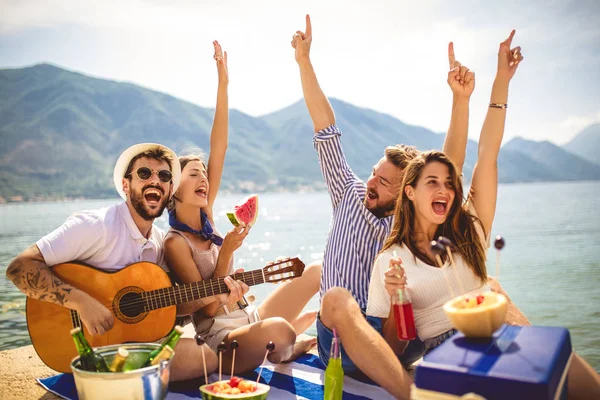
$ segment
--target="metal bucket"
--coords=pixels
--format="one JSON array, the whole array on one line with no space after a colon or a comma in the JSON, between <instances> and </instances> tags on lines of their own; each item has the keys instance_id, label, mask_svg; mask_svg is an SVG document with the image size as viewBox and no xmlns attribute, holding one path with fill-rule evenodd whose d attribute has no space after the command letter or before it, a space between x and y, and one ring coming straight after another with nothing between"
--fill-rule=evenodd
<instances>
[{"instance_id":1,"label":"metal bucket","mask_svg":"<svg viewBox=\"0 0 600 400\"><path fill-rule=\"evenodd\" d=\"M163 361L156 365L144 368L118 373L101 373L86 371L79 368L79 357L75 357L71 363L78 396L80 400L104 400L108 399L117 400L156 400L165 398L168 389L170 361ZM131 343L133 344L113 345L93 349L104 357L108 365L110 365L119 347L125 347L129 352L129 356L126 362L126 366L137 367L145 362L151 351L161 346L156 343Z\"/></svg>"}]
</instances>

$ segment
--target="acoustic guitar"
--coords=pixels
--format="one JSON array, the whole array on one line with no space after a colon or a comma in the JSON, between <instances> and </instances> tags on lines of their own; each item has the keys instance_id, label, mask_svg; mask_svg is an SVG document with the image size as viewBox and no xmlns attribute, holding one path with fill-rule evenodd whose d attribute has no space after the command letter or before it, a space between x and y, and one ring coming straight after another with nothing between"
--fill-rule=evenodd
<instances>
[{"instance_id":1,"label":"acoustic guitar","mask_svg":"<svg viewBox=\"0 0 600 400\"><path fill-rule=\"evenodd\" d=\"M166 272L158 265L147 262L138 262L118 271L109 272L78 263L64 263L52 267L53 273L63 281L89 294L107 307L114 315L114 327L101 335L91 335L84 327L77 312L49 302L28 298L26 302L26 313L28 329L33 346L41 359L48 367L61 372L70 372L70 362L78 355L69 331L76 327L82 327L84 334L92 346L96 347L131 342L153 342L167 335L174 325L176 316L176 305L228 292L223 276L209 280L173 286ZM288 258L270 263L261 269L231 275L233 279L242 281L251 286L267 282L275 283L301 276L304 269L304 263L297 258Z\"/></svg>"}]
</instances>

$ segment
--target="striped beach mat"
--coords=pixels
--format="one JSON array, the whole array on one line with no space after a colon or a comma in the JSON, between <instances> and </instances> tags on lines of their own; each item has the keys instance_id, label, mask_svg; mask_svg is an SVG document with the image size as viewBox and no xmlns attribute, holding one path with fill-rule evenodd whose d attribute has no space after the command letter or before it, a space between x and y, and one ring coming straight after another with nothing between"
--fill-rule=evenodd
<instances>
[{"instance_id":1,"label":"striped beach mat","mask_svg":"<svg viewBox=\"0 0 600 400\"><path fill-rule=\"evenodd\" d=\"M323 399L324 395L323 387L324 377L324 369L318 357L310 353L299 358L295 362L275 365L267 362L262 371L260 381L271 386L268 398L273 400L284 399ZM380 387L345 376L344 383L344 399L356 400L361 399L393 399L393 397ZM67 399L78 399L72 374L60 374L49 378L37 379L40 384L49 391ZM171 383L167 397L168 400L200 399L201 395L199 389L199 383ZM260 368L242 375L243 378L256 381ZM218 374L211 374L208 379L211 383L218 380ZM228 379L230 375L223 375L223 379Z\"/></svg>"}]
</instances>

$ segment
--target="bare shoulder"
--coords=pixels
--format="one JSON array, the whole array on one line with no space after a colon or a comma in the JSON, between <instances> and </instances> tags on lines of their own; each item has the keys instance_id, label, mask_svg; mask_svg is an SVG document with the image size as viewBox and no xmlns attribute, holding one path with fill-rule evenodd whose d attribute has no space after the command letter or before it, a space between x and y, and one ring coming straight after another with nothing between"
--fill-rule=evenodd
<instances>
[{"instance_id":1,"label":"bare shoulder","mask_svg":"<svg viewBox=\"0 0 600 400\"><path fill-rule=\"evenodd\" d=\"M170 232L166 234L164 241L164 247L166 251L170 251L174 250L179 251L186 247L190 248L189 247L185 239L181 235L174 233Z\"/></svg>"}]
</instances>

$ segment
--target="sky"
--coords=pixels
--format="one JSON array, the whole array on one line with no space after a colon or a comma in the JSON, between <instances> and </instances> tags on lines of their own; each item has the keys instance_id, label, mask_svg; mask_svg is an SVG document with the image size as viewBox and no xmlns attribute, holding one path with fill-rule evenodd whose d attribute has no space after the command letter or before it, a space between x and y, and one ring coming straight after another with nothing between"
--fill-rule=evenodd
<instances>
[{"instance_id":1,"label":"sky","mask_svg":"<svg viewBox=\"0 0 600 400\"><path fill-rule=\"evenodd\" d=\"M406 123L444 132L448 128L452 96L446 82L448 66L447 44L453 40L458 60L476 73L476 88L471 100L470 137L477 139L485 115L496 70L498 45L514 27L517 31L512 45L521 45L524 60L511 83L505 141L515 136L564 144L585 127L600 120L600 2L596 0L531 1L507 0L502 1L306 0L297 2L281 0L111 0L93 1L71 0L0 0L0 68L17 68L45 62L96 77L130 82L180 98L204 107L214 107L217 79L211 40L218 39L229 55L230 107L254 116L261 116L288 106L302 98L298 69L290 43L295 30L304 30L305 14L310 13L313 25L312 62L325 95L394 116Z\"/></svg>"}]
</instances>

